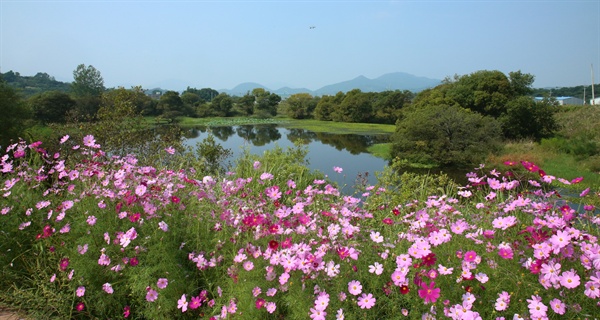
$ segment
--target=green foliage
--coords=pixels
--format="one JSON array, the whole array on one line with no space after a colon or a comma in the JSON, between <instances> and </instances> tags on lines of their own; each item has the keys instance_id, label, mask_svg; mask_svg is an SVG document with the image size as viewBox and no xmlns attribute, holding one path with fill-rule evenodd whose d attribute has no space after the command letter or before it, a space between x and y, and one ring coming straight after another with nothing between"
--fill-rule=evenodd
<instances>
[{"instance_id":1,"label":"green foliage","mask_svg":"<svg viewBox=\"0 0 600 320\"><path fill-rule=\"evenodd\" d=\"M506 111L499 119L501 123L504 136L509 139L530 139L538 142L543 138L551 137L559 128L554 116L556 108L555 104L548 100L537 102L526 96L522 96L507 102Z\"/></svg>"},{"instance_id":2,"label":"green foliage","mask_svg":"<svg viewBox=\"0 0 600 320\"><path fill-rule=\"evenodd\" d=\"M78 98L88 96L99 96L103 93L105 89L104 85L104 81L99 71L91 65L87 66L84 64L80 64L73 72L74 81L71 84L71 90L75 97Z\"/></svg>"},{"instance_id":3,"label":"green foliage","mask_svg":"<svg viewBox=\"0 0 600 320\"><path fill-rule=\"evenodd\" d=\"M105 90L103 79L100 72L91 65L87 66L80 64L73 72L74 81L71 84L71 92L77 104L77 109L73 116L80 120L91 120L96 114L102 103L102 95Z\"/></svg>"},{"instance_id":4,"label":"green foliage","mask_svg":"<svg viewBox=\"0 0 600 320\"><path fill-rule=\"evenodd\" d=\"M69 115L72 115L76 110L77 103L66 93L58 91L47 91L32 97L28 100L28 104L33 111L34 119L46 124L49 123L65 123L69 117Z\"/></svg>"},{"instance_id":5,"label":"green foliage","mask_svg":"<svg viewBox=\"0 0 600 320\"><path fill-rule=\"evenodd\" d=\"M8 85L18 90L23 96L23 98L28 98L34 95L49 91L57 91L65 93L69 92L71 88L69 83L62 82L55 80L55 78L45 73L40 72L33 76L23 76L18 72L13 72L12 70L2 74L2 75Z\"/></svg>"},{"instance_id":6,"label":"green foliage","mask_svg":"<svg viewBox=\"0 0 600 320\"><path fill-rule=\"evenodd\" d=\"M314 111L320 99L313 96L307 93L300 93L292 95L282 102L282 107L285 113L290 117L294 119L302 119L311 118Z\"/></svg>"},{"instance_id":7,"label":"green foliage","mask_svg":"<svg viewBox=\"0 0 600 320\"><path fill-rule=\"evenodd\" d=\"M371 95L367 93L363 93L360 89L355 89L348 92L340 104L335 105L331 116L333 121L342 122L370 122L372 112Z\"/></svg>"},{"instance_id":8,"label":"green foliage","mask_svg":"<svg viewBox=\"0 0 600 320\"><path fill-rule=\"evenodd\" d=\"M10 86L0 77L0 110L2 110L2 115L0 118L0 146L5 147L13 139L18 139L23 133L27 126L27 122L31 118L32 114L29 108L22 100L21 96L17 93L15 89Z\"/></svg>"},{"instance_id":9,"label":"green foliage","mask_svg":"<svg viewBox=\"0 0 600 320\"><path fill-rule=\"evenodd\" d=\"M221 93L214 97L210 104L210 108L211 112L209 116L224 117L230 115L233 107L233 99L229 95L225 93Z\"/></svg>"},{"instance_id":10,"label":"green foliage","mask_svg":"<svg viewBox=\"0 0 600 320\"><path fill-rule=\"evenodd\" d=\"M396 132L392 138L394 145L392 149L392 157L396 158L405 159L412 163L431 164L442 166L469 166L480 163L491 153L497 151L499 139L501 135L499 123L493 119L455 106L449 106L432 106L406 111L398 122Z\"/></svg>"},{"instance_id":11,"label":"green foliage","mask_svg":"<svg viewBox=\"0 0 600 320\"><path fill-rule=\"evenodd\" d=\"M372 104L372 118L370 122L386 124L395 124L398 118L400 110L410 104L415 95L411 92L407 90L402 91L398 90L394 91L385 91L374 95L374 100Z\"/></svg>"},{"instance_id":12,"label":"green foliage","mask_svg":"<svg viewBox=\"0 0 600 320\"><path fill-rule=\"evenodd\" d=\"M280 96L274 93L271 93L261 88L255 88L252 92L252 96L254 96L254 113L260 117L266 117L273 116L277 115L278 109L279 104L281 100Z\"/></svg>"},{"instance_id":13,"label":"green foliage","mask_svg":"<svg viewBox=\"0 0 600 320\"><path fill-rule=\"evenodd\" d=\"M211 102L215 97L219 95L218 91L211 88L203 88L201 89L191 88L188 86L186 90L182 93L182 98L185 93L191 93L196 95L204 102Z\"/></svg>"},{"instance_id":14,"label":"green foliage","mask_svg":"<svg viewBox=\"0 0 600 320\"><path fill-rule=\"evenodd\" d=\"M163 118L169 119L169 121L174 122L177 117L181 116L186 115L184 110L184 104L178 92L174 91L167 91L161 96L157 105L157 109L160 113L160 116Z\"/></svg>"}]
</instances>

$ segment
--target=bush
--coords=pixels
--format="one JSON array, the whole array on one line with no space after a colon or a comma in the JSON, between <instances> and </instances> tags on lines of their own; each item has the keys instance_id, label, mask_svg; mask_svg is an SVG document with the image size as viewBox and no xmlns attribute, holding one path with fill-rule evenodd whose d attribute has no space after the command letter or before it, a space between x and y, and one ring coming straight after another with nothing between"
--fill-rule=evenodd
<instances>
[{"instance_id":1,"label":"bush","mask_svg":"<svg viewBox=\"0 0 600 320\"><path fill-rule=\"evenodd\" d=\"M499 123L494 119L454 106L426 106L406 112L397 124L395 133L392 137L393 144L392 157L396 158L405 159L412 163L429 164L440 166L471 166L481 163L489 154L497 151L499 147L499 141L501 134Z\"/></svg>"}]
</instances>

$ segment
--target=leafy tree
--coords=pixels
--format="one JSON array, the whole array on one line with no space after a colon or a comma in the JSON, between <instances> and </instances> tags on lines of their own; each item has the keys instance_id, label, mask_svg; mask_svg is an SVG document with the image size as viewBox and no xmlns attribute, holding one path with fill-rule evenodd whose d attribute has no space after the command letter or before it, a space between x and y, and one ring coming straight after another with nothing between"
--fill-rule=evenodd
<instances>
[{"instance_id":1,"label":"leafy tree","mask_svg":"<svg viewBox=\"0 0 600 320\"><path fill-rule=\"evenodd\" d=\"M423 164L439 166L466 166L480 163L490 153L497 151L499 139L501 135L501 129L497 120L457 106L439 106L430 106L404 111L402 119L398 121L393 138L392 157L406 160L414 164Z\"/></svg>"},{"instance_id":2,"label":"leafy tree","mask_svg":"<svg viewBox=\"0 0 600 320\"><path fill-rule=\"evenodd\" d=\"M446 94L446 96L459 105L464 108L472 110L484 115L489 115L494 117L498 117L505 112L506 103L513 97L513 88L508 78L501 71L495 71L481 70L468 75L461 76L450 88Z\"/></svg>"},{"instance_id":3,"label":"leafy tree","mask_svg":"<svg viewBox=\"0 0 600 320\"><path fill-rule=\"evenodd\" d=\"M224 117L229 115L232 109L233 105L233 99L229 95L225 93L221 93L215 97L212 101L210 105L211 105L213 115L218 116Z\"/></svg>"},{"instance_id":4,"label":"leafy tree","mask_svg":"<svg viewBox=\"0 0 600 320\"><path fill-rule=\"evenodd\" d=\"M130 89L126 89L122 87L106 91L102 96L102 106L109 108L116 108L119 103L123 101L126 101L132 105L134 109L133 111L138 114L152 114L152 110L156 108L156 102L144 93L144 91L139 85Z\"/></svg>"},{"instance_id":5,"label":"leafy tree","mask_svg":"<svg viewBox=\"0 0 600 320\"><path fill-rule=\"evenodd\" d=\"M84 64L80 64L73 72L74 81L71 84L71 88L72 92L76 97L89 96L99 96L103 93L105 89L104 85L104 81L99 71L91 65L87 66Z\"/></svg>"},{"instance_id":6,"label":"leafy tree","mask_svg":"<svg viewBox=\"0 0 600 320\"><path fill-rule=\"evenodd\" d=\"M252 90L252 94L255 98L255 109L254 113L259 114L263 116L276 116L278 107L280 100L281 102L281 97L275 93L271 93L262 88L256 88Z\"/></svg>"},{"instance_id":7,"label":"leafy tree","mask_svg":"<svg viewBox=\"0 0 600 320\"><path fill-rule=\"evenodd\" d=\"M184 105L182 100L178 92L174 91L166 91L160 98L157 107L162 117L174 121L178 117L184 115Z\"/></svg>"},{"instance_id":8,"label":"leafy tree","mask_svg":"<svg viewBox=\"0 0 600 320\"><path fill-rule=\"evenodd\" d=\"M0 76L0 110L2 110L2 116L0 116L0 146L4 147L10 143L11 139L16 139L24 132L27 121L31 116L31 112L14 88L10 87Z\"/></svg>"},{"instance_id":9,"label":"leafy tree","mask_svg":"<svg viewBox=\"0 0 600 320\"><path fill-rule=\"evenodd\" d=\"M507 110L505 114L499 118L501 122L503 131L505 137L511 139L531 139L538 142L543 138L547 138L553 135L555 131L560 129L554 117L556 105L547 99L538 103L529 97L522 96L507 103Z\"/></svg>"},{"instance_id":10,"label":"leafy tree","mask_svg":"<svg viewBox=\"0 0 600 320\"><path fill-rule=\"evenodd\" d=\"M401 91L397 90L395 91L386 91L376 94L375 99L372 105L373 109L373 118L371 122L389 124L395 124L398 117L399 110L410 103L415 94L407 90Z\"/></svg>"},{"instance_id":11,"label":"leafy tree","mask_svg":"<svg viewBox=\"0 0 600 320\"><path fill-rule=\"evenodd\" d=\"M252 115L254 112L255 100L255 96L253 95L249 92L248 92L238 100L238 106L241 111L246 115Z\"/></svg>"},{"instance_id":12,"label":"leafy tree","mask_svg":"<svg viewBox=\"0 0 600 320\"><path fill-rule=\"evenodd\" d=\"M323 96L322 96L316 106L313 114L315 119L323 121L330 121L332 120L331 115L334 105L334 97L327 95Z\"/></svg>"},{"instance_id":13,"label":"leafy tree","mask_svg":"<svg viewBox=\"0 0 600 320\"><path fill-rule=\"evenodd\" d=\"M302 119L311 118L319 100L311 95L307 93L298 93L292 95L285 100L282 104L284 107L286 113L291 117L295 119Z\"/></svg>"},{"instance_id":14,"label":"leafy tree","mask_svg":"<svg viewBox=\"0 0 600 320\"><path fill-rule=\"evenodd\" d=\"M79 118L93 118L98 110L102 102L101 98L102 94L105 90L104 81L99 71L92 66L85 66L85 64L80 64L73 72L74 81L71 84L71 90L77 103L77 110Z\"/></svg>"},{"instance_id":15,"label":"leafy tree","mask_svg":"<svg viewBox=\"0 0 600 320\"><path fill-rule=\"evenodd\" d=\"M28 102L33 112L34 119L41 121L43 123L64 123L67 121L68 115L75 111L77 103L66 93L58 91L48 91L34 96L29 99Z\"/></svg>"},{"instance_id":16,"label":"leafy tree","mask_svg":"<svg viewBox=\"0 0 600 320\"><path fill-rule=\"evenodd\" d=\"M219 95L218 91L211 88L205 88L199 89L187 87L187 89L183 92L182 96L187 92L196 94L197 95L205 102L211 102L215 97Z\"/></svg>"},{"instance_id":17,"label":"leafy tree","mask_svg":"<svg viewBox=\"0 0 600 320\"><path fill-rule=\"evenodd\" d=\"M372 108L370 95L362 92L360 89L354 89L346 93L346 94L341 103L335 107L334 111L331 115L333 121L340 122L369 122L372 117Z\"/></svg>"},{"instance_id":18,"label":"leafy tree","mask_svg":"<svg viewBox=\"0 0 600 320\"><path fill-rule=\"evenodd\" d=\"M330 96L328 95L322 96L314 110L314 115L315 119L325 121L329 121L333 120L332 114L339 104L344 100L345 94L340 91L334 96Z\"/></svg>"},{"instance_id":19,"label":"leafy tree","mask_svg":"<svg viewBox=\"0 0 600 320\"><path fill-rule=\"evenodd\" d=\"M515 72L509 72L509 80L511 85L512 91L514 97L521 96L530 95L533 91L532 86L534 82L535 78L532 74L523 74L520 70Z\"/></svg>"}]
</instances>

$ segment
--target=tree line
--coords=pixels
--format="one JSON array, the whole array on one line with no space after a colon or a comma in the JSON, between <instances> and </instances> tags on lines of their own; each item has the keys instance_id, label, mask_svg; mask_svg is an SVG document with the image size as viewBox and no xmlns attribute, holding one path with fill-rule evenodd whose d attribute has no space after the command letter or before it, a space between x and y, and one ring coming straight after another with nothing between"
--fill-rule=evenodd
<instances>
[{"instance_id":1,"label":"tree line","mask_svg":"<svg viewBox=\"0 0 600 320\"><path fill-rule=\"evenodd\" d=\"M484 70L461 76L448 77L439 86L416 93L406 91L363 92L357 89L335 95L313 96L307 93L294 94L284 100L278 95L258 87L241 96L233 96L208 88L188 88L182 92L168 91L156 98L148 96L141 87L106 89L100 72L92 66L81 64L73 72L73 80L68 91L54 90L37 93L25 98L4 80L0 85L0 97L6 117L2 118L3 131L0 138L4 142L19 135L22 129L33 123L45 123L92 122L113 117L151 116L174 123L180 116L195 117L217 117L248 116L264 118L283 115L296 119L313 119L327 121L396 124L396 131L392 138L392 156L413 163L436 165L461 165L474 163L498 149L499 144L504 140L527 139L537 141L552 136L558 127L554 118L555 102L550 98L538 103L532 99L534 76L517 71L506 75L499 71ZM39 74L32 78L56 81L47 75ZM18 75L11 72L7 75L14 78Z\"/></svg>"}]
</instances>

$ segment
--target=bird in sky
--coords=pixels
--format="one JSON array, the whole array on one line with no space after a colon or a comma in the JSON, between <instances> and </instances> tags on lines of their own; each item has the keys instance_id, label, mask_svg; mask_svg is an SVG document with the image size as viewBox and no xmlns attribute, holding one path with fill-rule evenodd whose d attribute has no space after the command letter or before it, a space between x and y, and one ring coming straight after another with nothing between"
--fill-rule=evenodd
<instances>
[{"instance_id":1,"label":"bird in sky","mask_svg":"<svg viewBox=\"0 0 600 320\"><path fill-rule=\"evenodd\" d=\"M317 27L313 26L309 26L309 29L314 29Z\"/></svg>"}]
</instances>

